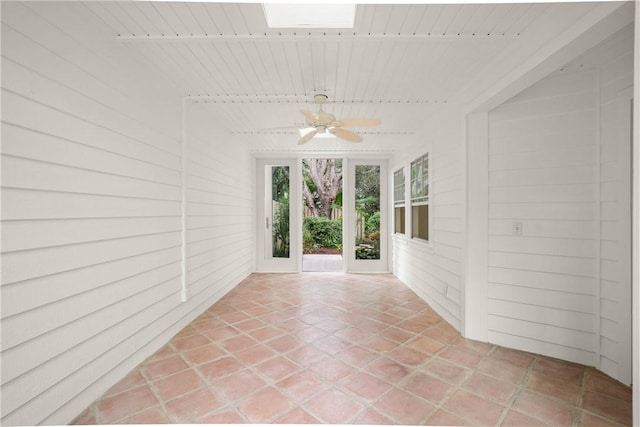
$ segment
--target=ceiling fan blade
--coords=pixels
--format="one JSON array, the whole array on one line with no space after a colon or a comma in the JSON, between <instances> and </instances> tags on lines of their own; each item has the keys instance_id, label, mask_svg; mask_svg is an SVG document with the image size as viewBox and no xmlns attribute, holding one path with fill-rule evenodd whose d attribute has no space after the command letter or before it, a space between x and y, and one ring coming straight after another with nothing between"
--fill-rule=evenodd
<instances>
[{"instance_id":1,"label":"ceiling fan blade","mask_svg":"<svg viewBox=\"0 0 640 427\"><path fill-rule=\"evenodd\" d=\"M316 119L316 114L308 110L300 110L301 112L305 117L307 124L311 125Z\"/></svg>"},{"instance_id":2,"label":"ceiling fan blade","mask_svg":"<svg viewBox=\"0 0 640 427\"><path fill-rule=\"evenodd\" d=\"M302 145L306 143L312 139L317 133L318 131L316 130L314 130L304 135L299 139L298 144L298 145Z\"/></svg>"},{"instance_id":3,"label":"ceiling fan blade","mask_svg":"<svg viewBox=\"0 0 640 427\"><path fill-rule=\"evenodd\" d=\"M356 128L361 127L376 126L381 124L381 120L377 118L348 118L339 121L343 124L340 126L345 127Z\"/></svg>"},{"instance_id":4,"label":"ceiling fan blade","mask_svg":"<svg viewBox=\"0 0 640 427\"><path fill-rule=\"evenodd\" d=\"M353 132L349 131L345 129L337 128L333 128L328 131L337 137L350 142L360 142L363 140L360 136Z\"/></svg>"},{"instance_id":5,"label":"ceiling fan blade","mask_svg":"<svg viewBox=\"0 0 640 427\"><path fill-rule=\"evenodd\" d=\"M336 121L336 119L334 115L323 111L319 111L319 112L315 114L316 119L321 123L327 126L331 125L332 123Z\"/></svg>"}]
</instances>

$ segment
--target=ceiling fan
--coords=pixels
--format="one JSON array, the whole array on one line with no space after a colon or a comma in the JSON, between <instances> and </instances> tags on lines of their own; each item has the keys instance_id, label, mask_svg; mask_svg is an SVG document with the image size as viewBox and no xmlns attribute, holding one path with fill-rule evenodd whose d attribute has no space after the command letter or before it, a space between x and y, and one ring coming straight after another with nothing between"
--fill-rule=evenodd
<instances>
[{"instance_id":1,"label":"ceiling fan","mask_svg":"<svg viewBox=\"0 0 640 427\"><path fill-rule=\"evenodd\" d=\"M307 110L300 110L305 117L306 125L315 129L307 133L300 138L298 142L299 145L305 144L318 134L329 132L331 134L341 139L351 142L362 142L361 136L344 128L356 128L381 125L380 119L374 118L350 118L338 120L333 114L323 111L322 105L327 102L328 98L325 94L319 94L314 96L314 102L319 105L317 113Z\"/></svg>"}]
</instances>

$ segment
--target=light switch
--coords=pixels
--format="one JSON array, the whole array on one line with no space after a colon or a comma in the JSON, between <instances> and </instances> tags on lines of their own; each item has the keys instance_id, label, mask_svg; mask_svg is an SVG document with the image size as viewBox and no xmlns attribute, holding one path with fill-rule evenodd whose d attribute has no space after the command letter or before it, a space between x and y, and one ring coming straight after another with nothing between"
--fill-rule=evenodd
<instances>
[{"instance_id":1,"label":"light switch","mask_svg":"<svg viewBox=\"0 0 640 427\"><path fill-rule=\"evenodd\" d=\"M515 236L522 236L522 229L523 225L522 222L512 222L512 235Z\"/></svg>"}]
</instances>

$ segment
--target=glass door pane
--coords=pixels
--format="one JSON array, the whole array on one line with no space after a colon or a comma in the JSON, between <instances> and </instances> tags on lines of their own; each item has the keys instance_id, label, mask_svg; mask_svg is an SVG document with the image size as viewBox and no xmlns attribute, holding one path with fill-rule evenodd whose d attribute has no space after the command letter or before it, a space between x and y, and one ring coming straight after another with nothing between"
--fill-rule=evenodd
<instances>
[{"instance_id":1,"label":"glass door pane","mask_svg":"<svg viewBox=\"0 0 640 427\"><path fill-rule=\"evenodd\" d=\"M271 255L275 258L290 258L290 170L288 166L267 166L271 171L271 227L270 235L271 249Z\"/></svg>"},{"instance_id":2,"label":"glass door pane","mask_svg":"<svg viewBox=\"0 0 640 427\"><path fill-rule=\"evenodd\" d=\"M381 215L380 208L380 165L355 165L355 255L355 259L360 260L380 260L380 239L381 235L380 224L380 219Z\"/></svg>"},{"instance_id":3,"label":"glass door pane","mask_svg":"<svg viewBox=\"0 0 640 427\"><path fill-rule=\"evenodd\" d=\"M371 159L347 159L348 165L348 184L346 188L346 214L345 230L349 233L345 237L345 251L347 272L359 272L380 273L389 271L388 258L388 223L387 218L390 208L387 204L388 199L388 178L385 160Z\"/></svg>"},{"instance_id":4,"label":"glass door pane","mask_svg":"<svg viewBox=\"0 0 640 427\"><path fill-rule=\"evenodd\" d=\"M257 163L256 184L257 227L256 266L257 271L266 272L297 272L302 258L297 255L300 245L300 233L296 231L302 215L296 214L301 208L299 200L300 196L300 182L296 175L297 168L295 159L258 159Z\"/></svg>"}]
</instances>

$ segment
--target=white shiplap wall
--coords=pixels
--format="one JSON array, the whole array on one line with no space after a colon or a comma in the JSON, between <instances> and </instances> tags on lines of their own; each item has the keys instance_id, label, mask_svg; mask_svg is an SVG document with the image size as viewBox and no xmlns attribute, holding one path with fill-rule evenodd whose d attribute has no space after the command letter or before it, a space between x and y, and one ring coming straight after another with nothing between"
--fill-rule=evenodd
<instances>
[{"instance_id":1,"label":"white shiplap wall","mask_svg":"<svg viewBox=\"0 0 640 427\"><path fill-rule=\"evenodd\" d=\"M2 2L2 179L1 390L3 425L65 424L186 324L252 270L246 255L251 249L250 207L246 194L251 192L250 180L240 176L250 172L248 151L230 148L212 152L227 141L199 137L189 146L188 201L188 302L181 303L181 189L180 96L124 49L104 42L112 37L101 33L101 22L88 20L48 2L32 3ZM214 205L236 205L234 212L218 213ZM193 121L195 137L200 130L196 116ZM67 8L84 8L80 3L68 3ZM216 248L218 235L226 255ZM52 23L66 21L64 28ZM229 247L238 258L229 256Z\"/></svg>"},{"instance_id":2,"label":"white shiplap wall","mask_svg":"<svg viewBox=\"0 0 640 427\"><path fill-rule=\"evenodd\" d=\"M394 234L392 238L393 273L427 302L454 327L460 331L461 325L462 259L463 235L464 189L464 128L459 125L464 123L464 118L454 113L439 129L438 133L430 135L423 145L418 144L408 156L397 156L390 171L390 175L404 165L407 185L411 185L409 163L429 150L431 183L430 192L430 240L429 244L411 239L409 234L404 235ZM407 233L410 233L410 223L407 221ZM407 213L411 208L407 203Z\"/></svg>"},{"instance_id":3,"label":"white shiplap wall","mask_svg":"<svg viewBox=\"0 0 640 427\"><path fill-rule=\"evenodd\" d=\"M626 30L520 94L490 113L489 174L489 341L496 343L600 367L605 372L619 379L616 366L620 359L618 337L620 293L616 265L619 260L616 199L618 195L616 119L614 108L616 94L632 81L631 32ZM522 236L513 235L513 221L522 223Z\"/></svg>"},{"instance_id":4,"label":"white shiplap wall","mask_svg":"<svg viewBox=\"0 0 640 427\"><path fill-rule=\"evenodd\" d=\"M629 104L633 83L633 29L628 28L598 48L585 59L597 62L599 69L599 91L601 126L600 167L600 318L600 353L599 366L604 372L625 383L630 383L631 368L630 299L631 292L630 239L630 149L631 143L629 138L625 139L623 126L631 127L621 119L620 115L632 116L621 109L620 102Z\"/></svg>"},{"instance_id":5,"label":"white shiplap wall","mask_svg":"<svg viewBox=\"0 0 640 427\"><path fill-rule=\"evenodd\" d=\"M558 73L541 81L492 111L489 116L489 271L488 336L490 342L592 365L595 357L596 310L595 306L598 244L595 233L598 224L596 171L598 132L597 96L596 91L597 71L591 69L582 71L569 71ZM512 235L513 221L522 223L522 236Z\"/></svg>"},{"instance_id":6,"label":"white shiplap wall","mask_svg":"<svg viewBox=\"0 0 640 427\"><path fill-rule=\"evenodd\" d=\"M247 147L238 141L230 142L228 134L220 132L211 121L211 113L201 104L188 106L187 193L187 254L186 267L189 299L208 301L201 305L202 310L211 304L211 284L216 282L215 299L219 298L253 271L254 245L253 221L254 211L252 176L253 163Z\"/></svg>"}]
</instances>

